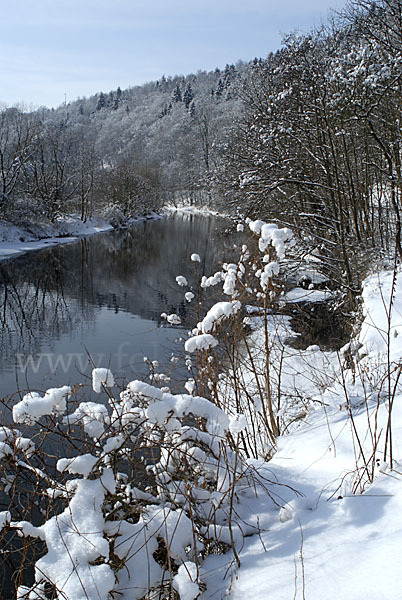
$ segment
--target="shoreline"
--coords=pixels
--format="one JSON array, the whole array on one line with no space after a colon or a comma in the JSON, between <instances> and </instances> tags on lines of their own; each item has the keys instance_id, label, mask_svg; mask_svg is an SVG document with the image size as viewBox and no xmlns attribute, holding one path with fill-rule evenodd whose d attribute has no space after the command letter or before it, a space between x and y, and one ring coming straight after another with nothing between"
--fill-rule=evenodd
<instances>
[{"instance_id":1,"label":"shoreline","mask_svg":"<svg viewBox=\"0 0 402 600\"><path fill-rule=\"evenodd\" d=\"M80 218L75 215L68 215L60 220L55 225L42 225L38 223L29 230L4 221L0 223L0 262L11 260L29 252L35 251L59 245L69 244L78 242L81 238L112 231L116 229L113 225L102 219L98 218L89 219L86 223L82 222ZM163 214L153 213L149 216L144 216L131 219L121 229L126 228L132 225L148 220L154 220L163 218Z\"/></svg>"},{"instance_id":2,"label":"shoreline","mask_svg":"<svg viewBox=\"0 0 402 600\"><path fill-rule=\"evenodd\" d=\"M230 214L220 212L209 208L204 206L200 206L180 203L176 205L172 204L167 204L163 206L162 211L166 214L171 214L175 213L187 215L195 215L227 218L231 218Z\"/></svg>"}]
</instances>

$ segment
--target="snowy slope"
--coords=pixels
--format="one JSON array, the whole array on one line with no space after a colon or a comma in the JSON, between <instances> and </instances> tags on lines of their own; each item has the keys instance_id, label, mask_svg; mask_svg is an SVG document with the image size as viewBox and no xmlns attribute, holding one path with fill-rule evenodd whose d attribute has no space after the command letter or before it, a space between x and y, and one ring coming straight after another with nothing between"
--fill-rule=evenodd
<instances>
[{"instance_id":1,"label":"snowy slope","mask_svg":"<svg viewBox=\"0 0 402 600\"><path fill-rule=\"evenodd\" d=\"M325 600L396 600L402 597L401 569L402 549L402 393L398 381L402 352L402 274L394 278L392 271L368 277L363 286L363 322L360 334L350 349L355 355L355 369L341 372L342 356L327 355L339 377L325 391L316 386L314 407L292 432L279 438L277 452L269 463L256 464L259 474L269 480L276 480L284 486L268 486L282 508L274 505L268 494L260 496L241 509L243 521L259 523L261 533L246 539L240 557L242 562L230 595L236 600L252 599L291 600L296 599ZM388 413L389 388L395 394L392 413L392 430L393 470L383 459ZM300 379L300 387L305 389L305 383ZM390 363L387 353L389 339Z\"/></svg>"}]
</instances>

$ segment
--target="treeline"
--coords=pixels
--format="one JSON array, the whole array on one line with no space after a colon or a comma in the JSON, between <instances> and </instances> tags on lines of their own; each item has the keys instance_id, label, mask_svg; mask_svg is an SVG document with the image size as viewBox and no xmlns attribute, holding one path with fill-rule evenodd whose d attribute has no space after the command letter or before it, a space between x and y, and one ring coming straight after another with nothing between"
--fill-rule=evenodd
<instances>
[{"instance_id":1,"label":"treeline","mask_svg":"<svg viewBox=\"0 0 402 600\"><path fill-rule=\"evenodd\" d=\"M248 65L239 63L207 73L202 72L184 77L163 77L158 81L125 90L118 89L107 94L102 92L87 99L83 98L51 110L43 108L29 113L20 107L4 108L0 111L0 217L19 222L41 217L52 221L65 212L79 212L83 221L95 211L106 211L108 217L116 221L159 208L163 203L184 198L207 201L211 198L206 185L210 174L217 166L218 148L239 107L238 84Z\"/></svg>"},{"instance_id":2,"label":"treeline","mask_svg":"<svg viewBox=\"0 0 402 600\"><path fill-rule=\"evenodd\" d=\"M225 164L217 175L227 206L240 207L250 215L256 214L291 225L309 245L314 245L321 259L331 255L331 263L350 290L356 287L354 263L361 266L359 249L377 248L381 247L402 257L401 236L401 216L402 32L402 0L351 1L347 10L320 29L305 35L288 35L281 50L254 64L241 90L244 113L227 139Z\"/></svg>"}]
</instances>

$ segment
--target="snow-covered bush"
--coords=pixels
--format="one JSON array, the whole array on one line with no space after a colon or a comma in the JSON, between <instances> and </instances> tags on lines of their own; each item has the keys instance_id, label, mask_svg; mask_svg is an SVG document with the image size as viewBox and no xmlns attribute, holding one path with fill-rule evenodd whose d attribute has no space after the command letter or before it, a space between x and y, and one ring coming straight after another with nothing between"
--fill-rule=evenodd
<instances>
[{"instance_id":1,"label":"snow-covered bush","mask_svg":"<svg viewBox=\"0 0 402 600\"><path fill-rule=\"evenodd\" d=\"M113 203L108 203L104 208L101 214L102 218L106 221L110 223L114 228L119 228L125 225L127 221L127 219L122 210L117 204Z\"/></svg>"},{"instance_id":2,"label":"snow-covered bush","mask_svg":"<svg viewBox=\"0 0 402 600\"><path fill-rule=\"evenodd\" d=\"M272 386L271 346L276 343L268 326L272 311L278 309L283 289L279 277L281 261L285 258L286 249L295 244L291 230L260 220L246 219L251 237L246 241L245 226L235 228L246 242L237 248L238 258L236 262L223 263L221 270L209 276L203 275L199 284L202 291L214 287L215 292L221 288L221 298L201 318L185 343L185 350L191 355L196 355L196 388L209 397L229 414L235 412L244 414L248 427L242 435L242 450L249 456L266 456L273 447L280 432L278 415L279 403L277 390ZM263 360L257 363L247 341L245 326L250 318L246 316L251 309L261 315L264 334L262 342Z\"/></svg>"},{"instance_id":3,"label":"snow-covered bush","mask_svg":"<svg viewBox=\"0 0 402 600\"><path fill-rule=\"evenodd\" d=\"M3 543L11 548L15 543L9 534L15 530L22 538L26 555L20 566L22 573L34 561L34 582L30 584L24 576L16 580L18 598L49 598L50 589L54 598L71 599L143 598L152 590L176 590L182 599L189 600L198 596L202 579L201 561L212 551L226 551L233 543L231 519L234 485L241 494L242 481L246 482L246 467L236 455L236 441L240 424L205 398L188 394L171 394L141 381L133 381L116 397L111 395L112 375L107 369L94 369L92 386L96 392L108 385L109 402L78 402L70 387L48 390L44 395L30 394L14 407L14 420L29 427L30 437L25 437L18 429L3 427L0 432L0 479L3 490L9 495L8 510L0 513ZM23 492L28 505L21 513L19 506ZM61 454L57 461L51 458L56 446ZM31 549L39 545L40 559ZM45 430L51 431L51 439L42 436Z\"/></svg>"},{"instance_id":4,"label":"snow-covered bush","mask_svg":"<svg viewBox=\"0 0 402 600\"><path fill-rule=\"evenodd\" d=\"M210 277L202 276L200 289L221 285L223 298L206 311L185 342L186 363L195 375L184 384L187 393L174 394L166 387L156 387L156 383L166 384L170 378L156 373L156 363L150 363L151 384L136 379L118 392L110 369L96 368L92 374L92 388L101 400L92 402L80 397L84 386L52 388L43 393L29 392L12 409L13 421L27 430L22 433L13 426L0 430L0 483L4 493L6 510L0 513L1 534L4 546L21 559L14 585L19 599L42 598L108 600L116 597L130 599L156 597L195 599L203 588L203 563L210 553L231 552L232 561L239 563L237 548L244 534L243 526L237 522L236 504L250 491L252 472L245 459L255 453L256 444L249 441L256 428L272 447L277 434L275 408L269 387L269 357L263 373L258 373L252 362L247 368L255 378L249 392L235 381L242 360L236 323L242 326L244 302L253 296L260 302L266 319L271 304L281 292L274 280L287 242L292 240L291 231L258 221L248 223L253 237L249 247L242 245L237 263L224 263L221 270ZM186 288L190 286L184 276L177 276L177 283ZM175 315L166 315L167 321L176 325ZM231 336L226 327L229 323L236 334ZM225 384L232 390L225 394Z\"/></svg>"}]
</instances>

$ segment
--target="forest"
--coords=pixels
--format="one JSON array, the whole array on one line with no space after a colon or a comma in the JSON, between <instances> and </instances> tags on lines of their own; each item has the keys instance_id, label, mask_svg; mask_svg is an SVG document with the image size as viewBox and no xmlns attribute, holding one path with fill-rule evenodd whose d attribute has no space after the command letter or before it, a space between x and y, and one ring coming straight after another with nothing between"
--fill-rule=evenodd
<instances>
[{"instance_id":1,"label":"forest","mask_svg":"<svg viewBox=\"0 0 402 600\"><path fill-rule=\"evenodd\" d=\"M135 215L160 208L166 201L188 198L194 203L211 197L211 192L207 192L208 180L215 167L224 133L231 128L234 116L239 110L237 84L247 67L240 63L210 73L200 72L195 75L169 77L124 91L120 89L79 100L52 110L44 108L29 112L17 107L3 108L0 114L1 216L20 224L23 215L53 221L66 212L78 212L83 220L95 213L103 213L117 224Z\"/></svg>"}]
</instances>

